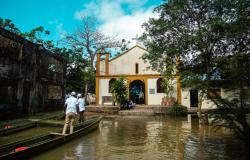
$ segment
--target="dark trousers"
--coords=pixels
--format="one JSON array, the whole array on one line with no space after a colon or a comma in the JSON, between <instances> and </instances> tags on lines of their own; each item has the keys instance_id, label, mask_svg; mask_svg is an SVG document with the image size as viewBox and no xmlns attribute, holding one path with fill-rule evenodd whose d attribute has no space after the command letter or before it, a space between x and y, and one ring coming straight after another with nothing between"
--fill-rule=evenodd
<instances>
[{"instance_id":1,"label":"dark trousers","mask_svg":"<svg viewBox=\"0 0 250 160\"><path fill-rule=\"evenodd\" d=\"M85 119L84 112L86 111L82 111L78 114L80 115L79 122L83 122Z\"/></svg>"}]
</instances>

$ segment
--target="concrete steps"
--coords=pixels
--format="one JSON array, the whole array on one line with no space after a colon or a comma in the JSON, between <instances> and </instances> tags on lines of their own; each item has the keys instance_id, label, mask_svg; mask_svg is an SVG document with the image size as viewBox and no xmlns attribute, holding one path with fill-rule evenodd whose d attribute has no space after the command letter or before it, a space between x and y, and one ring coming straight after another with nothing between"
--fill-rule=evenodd
<instances>
[{"instance_id":1,"label":"concrete steps","mask_svg":"<svg viewBox=\"0 0 250 160\"><path fill-rule=\"evenodd\" d=\"M136 105L136 107L134 109L130 110L119 110L121 109L117 106L100 106L90 105L85 107L87 112L110 114L127 115L143 115L162 115L167 113L167 111L168 107L157 105ZM196 108L190 108L189 110L188 108L188 113L191 113L196 114L197 110Z\"/></svg>"},{"instance_id":2,"label":"concrete steps","mask_svg":"<svg viewBox=\"0 0 250 160\"><path fill-rule=\"evenodd\" d=\"M142 116L147 115L154 115L154 113L153 109L135 109L131 110L121 110L117 113L120 115L144 115Z\"/></svg>"}]
</instances>

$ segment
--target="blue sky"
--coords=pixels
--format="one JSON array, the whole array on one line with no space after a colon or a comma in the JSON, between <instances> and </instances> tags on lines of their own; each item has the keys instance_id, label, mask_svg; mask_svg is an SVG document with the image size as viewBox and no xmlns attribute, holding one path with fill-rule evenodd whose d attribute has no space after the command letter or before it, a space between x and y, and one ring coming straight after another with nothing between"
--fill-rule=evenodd
<instances>
[{"instance_id":1,"label":"blue sky","mask_svg":"<svg viewBox=\"0 0 250 160\"><path fill-rule=\"evenodd\" d=\"M162 3L162 0L1 0L0 11L0 17L4 19L11 19L18 28L25 32L30 30L38 26L44 26L46 30L52 31L50 35L46 38L56 41L62 38L65 33L72 33L80 23L80 17L83 15L94 15L99 19L100 23L99 28L107 35L112 36L116 36L120 39L124 38L128 40L136 36L136 34L140 35L143 31L141 24L146 21L150 17L156 17L157 15L152 12L153 8L157 6Z\"/></svg>"}]
</instances>

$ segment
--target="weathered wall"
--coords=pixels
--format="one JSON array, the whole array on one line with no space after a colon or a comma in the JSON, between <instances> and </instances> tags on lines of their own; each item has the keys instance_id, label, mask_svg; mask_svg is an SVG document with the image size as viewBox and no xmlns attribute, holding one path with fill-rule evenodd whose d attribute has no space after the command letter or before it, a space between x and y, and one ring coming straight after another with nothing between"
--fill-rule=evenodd
<instances>
[{"instance_id":1,"label":"weathered wall","mask_svg":"<svg viewBox=\"0 0 250 160\"><path fill-rule=\"evenodd\" d=\"M1 95L5 95L0 97L0 111L4 110L8 111L14 108L16 111L16 113L31 113L41 111L50 110L54 109L50 107L57 107L63 106L64 97L65 77L66 70L65 69L66 65L66 61L60 57L53 55L42 47L27 40L21 37L10 32L0 28L0 82ZM48 97L48 86L53 86L58 88L53 90L51 89Z\"/></svg>"}]
</instances>

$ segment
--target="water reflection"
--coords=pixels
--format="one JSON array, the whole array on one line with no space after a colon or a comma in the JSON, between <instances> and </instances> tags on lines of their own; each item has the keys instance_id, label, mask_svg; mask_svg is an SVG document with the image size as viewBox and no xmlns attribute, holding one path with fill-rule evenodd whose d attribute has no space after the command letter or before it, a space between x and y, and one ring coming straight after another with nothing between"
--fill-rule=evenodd
<instances>
[{"instance_id":1,"label":"water reflection","mask_svg":"<svg viewBox=\"0 0 250 160\"><path fill-rule=\"evenodd\" d=\"M112 119L104 119L101 123L99 129L85 136L70 142L53 150L51 150L33 159L48 159L52 154L54 159L61 159L65 160L78 159L90 160L95 159L100 160L127 159L131 160L144 159L150 159L164 160L169 159L184 160L195 160L230 159L247 159L247 153L242 143L232 137L229 131L221 129L216 131L211 127L199 125L197 118L193 117L174 118L172 117L137 117L133 116L129 117L119 117Z\"/></svg>"}]
</instances>

